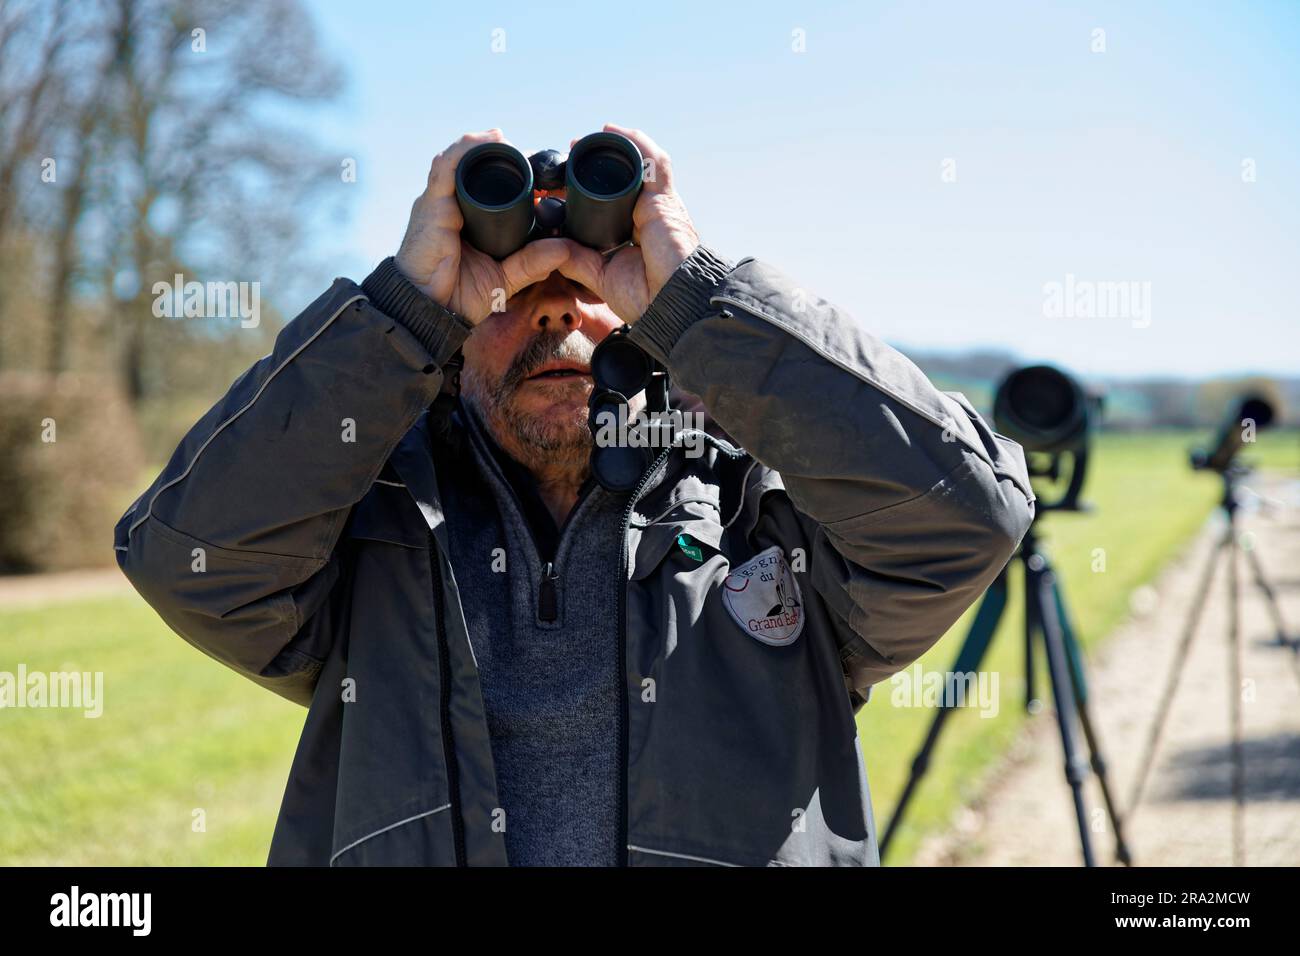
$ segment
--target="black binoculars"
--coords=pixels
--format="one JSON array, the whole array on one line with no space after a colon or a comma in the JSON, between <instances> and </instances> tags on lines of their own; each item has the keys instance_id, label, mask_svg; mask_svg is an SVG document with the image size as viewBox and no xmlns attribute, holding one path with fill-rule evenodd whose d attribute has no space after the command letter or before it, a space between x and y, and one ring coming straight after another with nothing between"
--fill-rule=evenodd
<instances>
[{"instance_id":1,"label":"black binoculars","mask_svg":"<svg viewBox=\"0 0 1300 956\"><path fill-rule=\"evenodd\" d=\"M626 492L635 488L654 459L655 452L647 445L624 444L630 411L630 399L644 390L646 397L646 412L653 414L668 411L670 388L667 371L627 337L629 326L622 326L609 334L594 350L591 360L594 389L588 401L589 409L588 425L594 439L589 465L597 482L609 491ZM616 438L611 444L602 440L602 436L611 434Z\"/></svg>"},{"instance_id":2,"label":"black binoculars","mask_svg":"<svg viewBox=\"0 0 1300 956\"><path fill-rule=\"evenodd\" d=\"M643 159L635 143L618 133L598 132L581 138L566 157L554 150L542 150L526 158L521 151L505 143L482 143L469 150L458 163L455 179L457 199L464 219L462 235L473 247L501 260L532 240L563 235L603 253L619 246L633 236L632 212L643 183ZM535 191L554 191L566 188L567 201L551 196L536 198Z\"/></svg>"}]
</instances>

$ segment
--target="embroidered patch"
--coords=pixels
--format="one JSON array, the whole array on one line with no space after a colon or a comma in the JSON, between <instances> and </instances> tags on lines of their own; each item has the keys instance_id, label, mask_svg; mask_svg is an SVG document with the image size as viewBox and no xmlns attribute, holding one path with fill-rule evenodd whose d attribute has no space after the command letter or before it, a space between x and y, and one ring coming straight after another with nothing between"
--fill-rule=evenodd
<instances>
[{"instance_id":1,"label":"embroidered patch","mask_svg":"<svg viewBox=\"0 0 1300 956\"><path fill-rule=\"evenodd\" d=\"M760 642L774 646L786 646L797 640L804 626L805 614L800 589L779 546L773 546L760 553L747 563L733 570L723 582L723 602L730 615L745 632Z\"/></svg>"}]
</instances>

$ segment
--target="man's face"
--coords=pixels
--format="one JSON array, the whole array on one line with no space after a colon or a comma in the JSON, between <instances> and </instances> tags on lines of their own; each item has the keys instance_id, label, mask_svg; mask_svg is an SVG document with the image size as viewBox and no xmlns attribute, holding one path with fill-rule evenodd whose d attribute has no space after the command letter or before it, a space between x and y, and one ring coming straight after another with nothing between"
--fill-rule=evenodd
<instances>
[{"instance_id":1,"label":"man's face","mask_svg":"<svg viewBox=\"0 0 1300 956\"><path fill-rule=\"evenodd\" d=\"M589 397L594 387L589 364L594 347L622 323L610 307L585 288L557 273L511 297L504 312L494 313L476 327L463 346L462 395L472 404L501 447L531 470L584 471L592 441L587 422Z\"/></svg>"}]
</instances>

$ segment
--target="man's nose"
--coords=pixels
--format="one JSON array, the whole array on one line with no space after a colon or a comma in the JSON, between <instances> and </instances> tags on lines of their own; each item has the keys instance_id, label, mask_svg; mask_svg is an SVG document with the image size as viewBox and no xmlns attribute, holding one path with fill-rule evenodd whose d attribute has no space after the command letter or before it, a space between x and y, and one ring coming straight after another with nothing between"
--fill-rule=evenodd
<instances>
[{"instance_id":1,"label":"man's nose","mask_svg":"<svg viewBox=\"0 0 1300 956\"><path fill-rule=\"evenodd\" d=\"M546 292L536 301L530 311L532 328L539 332L561 332L566 333L582 328L582 318L576 298L570 293Z\"/></svg>"}]
</instances>

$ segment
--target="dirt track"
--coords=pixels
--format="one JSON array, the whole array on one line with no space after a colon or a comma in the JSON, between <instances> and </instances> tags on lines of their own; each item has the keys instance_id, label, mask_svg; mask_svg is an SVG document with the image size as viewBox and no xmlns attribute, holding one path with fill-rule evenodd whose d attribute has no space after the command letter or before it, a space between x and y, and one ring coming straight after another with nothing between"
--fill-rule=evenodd
<instances>
[{"instance_id":1,"label":"dirt track","mask_svg":"<svg viewBox=\"0 0 1300 956\"><path fill-rule=\"evenodd\" d=\"M1144 797L1126 823L1126 836L1137 865L1233 865L1233 803L1230 737L1226 561L1221 561L1147 780ZM1273 642L1274 629L1243 555L1238 564L1242 585L1242 677L1248 692L1242 706L1245 773L1244 862L1248 865L1300 865L1300 660ZM1081 857L1072 801L1064 777L1060 738L1050 709L1034 718L1011 751L990 774L982 796L958 813L951 830L922 844L916 862L923 865L1079 865ZM1114 789L1125 811L1148 733L1207 555L1223 528L1217 518L1135 603L1143 610L1107 639L1088 664L1093 714ZM1242 530L1264 560L1292 637L1300 634L1300 482L1254 479L1245 483L1274 502L1242 513ZM1093 834L1098 863L1113 863L1113 837L1108 826ZM1091 775L1084 802L1090 815L1103 805L1100 790Z\"/></svg>"},{"instance_id":2,"label":"dirt track","mask_svg":"<svg viewBox=\"0 0 1300 956\"><path fill-rule=\"evenodd\" d=\"M5 609L55 603L130 591L130 584L118 568L111 568L29 575L0 576L0 608Z\"/></svg>"}]
</instances>

